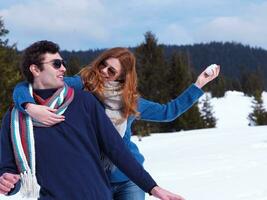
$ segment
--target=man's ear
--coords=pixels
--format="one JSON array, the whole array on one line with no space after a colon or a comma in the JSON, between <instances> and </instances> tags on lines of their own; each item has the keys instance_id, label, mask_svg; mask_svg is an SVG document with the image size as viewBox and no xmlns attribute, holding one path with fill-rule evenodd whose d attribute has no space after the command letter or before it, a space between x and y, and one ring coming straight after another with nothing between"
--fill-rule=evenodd
<instances>
[{"instance_id":1,"label":"man's ear","mask_svg":"<svg viewBox=\"0 0 267 200\"><path fill-rule=\"evenodd\" d=\"M32 73L34 77L39 76L40 72L40 69L36 66L38 65L32 64L31 64L29 68Z\"/></svg>"}]
</instances>

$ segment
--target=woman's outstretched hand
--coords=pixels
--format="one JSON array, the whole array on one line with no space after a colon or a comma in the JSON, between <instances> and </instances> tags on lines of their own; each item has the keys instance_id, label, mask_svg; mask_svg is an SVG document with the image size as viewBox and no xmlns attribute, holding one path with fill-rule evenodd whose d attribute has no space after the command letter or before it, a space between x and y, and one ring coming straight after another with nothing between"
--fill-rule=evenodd
<instances>
[{"instance_id":1,"label":"woman's outstretched hand","mask_svg":"<svg viewBox=\"0 0 267 200\"><path fill-rule=\"evenodd\" d=\"M218 65L213 64L212 66L208 66L198 77L195 83L196 86L200 88L201 88L207 84L209 82L216 78L219 74L220 70L220 66Z\"/></svg>"}]
</instances>

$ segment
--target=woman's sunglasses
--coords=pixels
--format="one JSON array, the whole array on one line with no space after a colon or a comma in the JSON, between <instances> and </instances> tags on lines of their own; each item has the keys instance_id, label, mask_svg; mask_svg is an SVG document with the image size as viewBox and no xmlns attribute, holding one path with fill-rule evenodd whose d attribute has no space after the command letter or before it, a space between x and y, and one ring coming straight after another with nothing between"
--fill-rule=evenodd
<instances>
[{"instance_id":1,"label":"woman's sunglasses","mask_svg":"<svg viewBox=\"0 0 267 200\"><path fill-rule=\"evenodd\" d=\"M60 59L56 59L46 62L40 63L43 64L52 63L52 65L55 69L59 69L61 66L62 64L65 68L66 66L66 62L64 60Z\"/></svg>"},{"instance_id":2,"label":"woman's sunglasses","mask_svg":"<svg viewBox=\"0 0 267 200\"><path fill-rule=\"evenodd\" d=\"M102 70L106 68L107 68L107 72L110 77L112 77L116 76L117 73L118 75L118 71L113 67L107 63L106 62L102 62L100 66L100 70Z\"/></svg>"}]
</instances>

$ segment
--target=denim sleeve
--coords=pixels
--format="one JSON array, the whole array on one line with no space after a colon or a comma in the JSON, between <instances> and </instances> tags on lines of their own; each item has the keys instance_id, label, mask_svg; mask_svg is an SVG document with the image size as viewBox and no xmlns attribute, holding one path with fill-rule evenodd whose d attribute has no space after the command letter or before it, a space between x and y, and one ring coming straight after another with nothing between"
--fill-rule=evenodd
<instances>
[{"instance_id":1,"label":"denim sleeve","mask_svg":"<svg viewBox=\"0 0 267 200\"><path fill-rule=\"evenodd\" d=\"M193 104L197 102L198 98L202 96L204 92L196 86L193 84L187 88L183 93L174 99L165 104L161 104L154 102L146 100L147 99L140 98L138 103L141 120L160 122L167 122L172 121L192 107Z\"/></svg>"}]
</instances>

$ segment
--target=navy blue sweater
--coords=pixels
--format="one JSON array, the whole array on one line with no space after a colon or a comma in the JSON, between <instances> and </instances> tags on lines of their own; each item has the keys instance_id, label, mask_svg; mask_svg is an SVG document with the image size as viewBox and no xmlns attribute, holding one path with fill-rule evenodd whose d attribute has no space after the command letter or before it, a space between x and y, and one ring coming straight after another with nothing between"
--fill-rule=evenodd
<instances>
[{"instance_id":1,"label":"navy blue sweater","mask_svg":"<svg viewBox=\"0 0 267 200\"><path fill-rule=\"evenodd\" d=\"M156 184L152 178L134 158L115 129L113 125L105 114L103 109L94 96L87 92L76 90L74 99L65 112L65 121L52 127L44 128L34 127L34 131L36 155L36 162L37 180L41 187L40 196L40 200L49 200L53 199L60 200L90 200L94 199L101 200L105 200L112 199L108 179L104 171L100 157L100 152L104 152L111 160L118 167L144 191L149 192ZM6 172L17 173L17 169L14 161L14 157L10 139L10 112L7 112L3 120L1 132L1 150L0 175ZM37 94L44 98L50 97L55 90L38 90Z\"/></svg>"}]
</instances>

